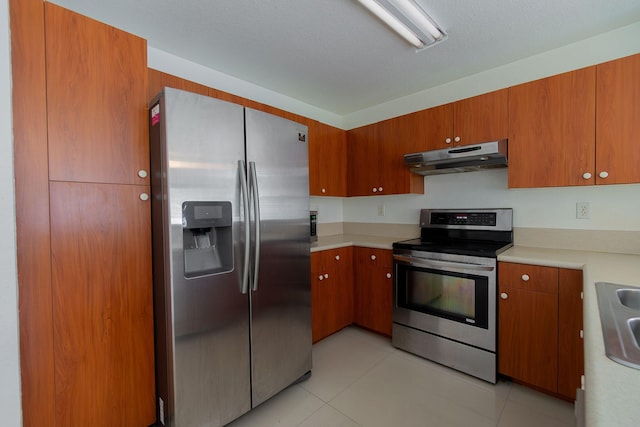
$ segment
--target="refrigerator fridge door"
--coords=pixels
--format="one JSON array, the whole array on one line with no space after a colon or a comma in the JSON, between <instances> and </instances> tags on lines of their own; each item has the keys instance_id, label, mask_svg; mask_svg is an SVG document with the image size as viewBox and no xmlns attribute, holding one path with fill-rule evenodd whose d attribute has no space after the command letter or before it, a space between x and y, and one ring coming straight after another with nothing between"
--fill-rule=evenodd
<instances>
[{"instance_id":1,"label":"refrigerator fridge door","mask_svg":"<svg viewBox=\"0 0 640 427\"><path fill-rule=\"evenodd\" d=\"M258 200L252 199L251 216L252 238L258 241L252 252L252 266L258 266L257 272L252 268L251 293L252 403L255 407L311 371L310 235L307 127L297 123L262 112L246 108L245 112L246 120L246 138L249 190Z\"/></svg>"},{"instance_id":2,"label":"refrigerator fridge door","mask_svg":"<svg viewBox=\"0 0 640 427\"><path fill-rule=\"evenodd\" d=\"M156 302L156 341L158 393L165 407L159 417L166 425L179 426L223 425L250 410L249 299L241 290L246 248L244 203L240 188L242 166L239 160L244 159L244 112L241 106L186 92L165 88L158 105L152 105L151 127L153 252L154 256L154 290Z\"/></svg>"}]
</instances>

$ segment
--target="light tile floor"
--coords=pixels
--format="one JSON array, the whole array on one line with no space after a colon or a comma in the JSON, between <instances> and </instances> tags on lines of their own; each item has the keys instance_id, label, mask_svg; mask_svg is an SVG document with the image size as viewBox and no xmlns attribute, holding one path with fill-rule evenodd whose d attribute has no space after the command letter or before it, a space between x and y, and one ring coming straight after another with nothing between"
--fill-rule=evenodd
<instances>
[{"instance_id":1,"label":"light tile floor","mask_svg":"<svg viewBox=\"0 0 640 427\"><path fill-rule=\"evenodd\" d=\"M574 426L573 405L510 382L500 381L493 385L391 347L390 340L356 327L349 327L313 345L313 373L310 379L287 389L230 425L234 427L295 427L450 427L484 426L501 427L561 427Z\"/></svg>"}]
</instances>

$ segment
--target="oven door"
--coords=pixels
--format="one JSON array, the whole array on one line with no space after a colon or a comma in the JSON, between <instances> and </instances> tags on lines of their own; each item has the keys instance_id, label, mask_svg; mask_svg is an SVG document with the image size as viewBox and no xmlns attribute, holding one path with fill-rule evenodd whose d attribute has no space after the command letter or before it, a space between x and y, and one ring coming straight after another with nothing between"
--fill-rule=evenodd
<instances>
[{"instance_id":1,"label":"oven door","mask_svg":"<svg viewBox=\"0 0 640 427\"><path fill-rule=\"evenodd\" d=\"M494 352L496 347L496 260L492 258L475 257L458 255L399 250L394 252L394 308L393 319L395 323Z\"/></svg>"}]
</instances>

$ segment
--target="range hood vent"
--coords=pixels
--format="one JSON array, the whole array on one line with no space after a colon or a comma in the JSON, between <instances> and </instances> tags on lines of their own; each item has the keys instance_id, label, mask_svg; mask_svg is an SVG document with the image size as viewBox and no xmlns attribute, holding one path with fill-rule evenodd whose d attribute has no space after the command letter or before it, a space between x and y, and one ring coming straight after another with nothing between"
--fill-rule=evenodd
<instances>
[{"instance_id":1,"label":"range hood vent","mask_svg":"<svg viewBox=\"0 0 640 427\"><path fill-rule=\"evenodd\" d=\"M411 172L421 175L434 175L451 173L468 172L489 169L507 167L507 139L471 145L404 155L405 163Z\"/></svg>"}]
</instances>

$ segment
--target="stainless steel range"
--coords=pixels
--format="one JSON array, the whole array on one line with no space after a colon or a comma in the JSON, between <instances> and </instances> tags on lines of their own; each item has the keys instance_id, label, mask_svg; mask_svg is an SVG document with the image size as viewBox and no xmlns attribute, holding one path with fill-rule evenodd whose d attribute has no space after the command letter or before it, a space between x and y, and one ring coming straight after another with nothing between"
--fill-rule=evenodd
<instances>
[{"instance_id":1,"label":"stainless steel range","mask_svg":"<svg viewBox=\"0 0 640 427\"><path fill-rule=\"evenodd\" d=\"M392 344L396 347L453 368L492 383L496 383L496 357L497 255L513 245L512 209L482 209L436 210L423 209L420 216L421 238L393 243L394 271L394 304Z\"/></svg>"}]
</instances>

